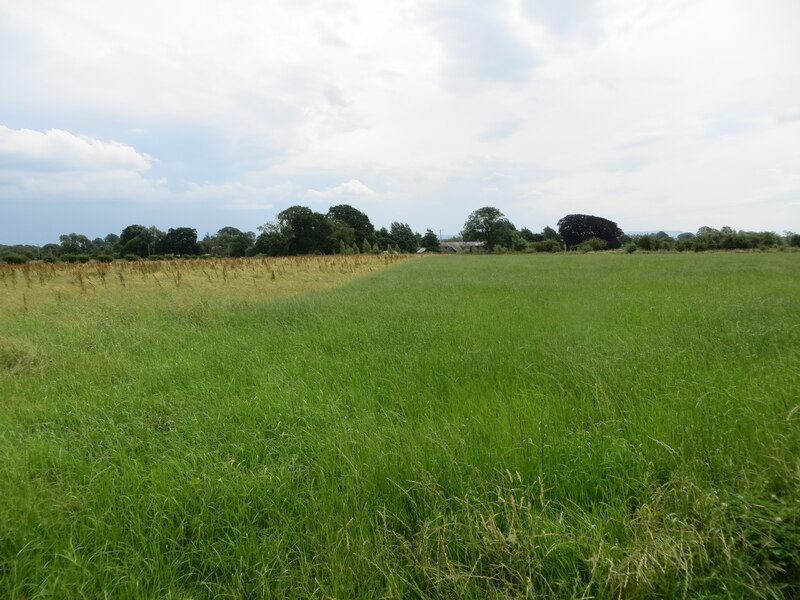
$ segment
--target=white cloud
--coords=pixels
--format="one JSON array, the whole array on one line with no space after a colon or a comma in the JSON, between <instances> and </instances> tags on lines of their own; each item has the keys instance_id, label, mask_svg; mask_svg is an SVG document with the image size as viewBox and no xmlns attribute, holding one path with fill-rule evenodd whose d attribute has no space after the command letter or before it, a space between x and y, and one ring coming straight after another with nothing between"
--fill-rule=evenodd
<instances>
[{"instance_id":1,"label":"white cloud","mask_svg":"<svg viewBox=\"0 0 800 600\"><path fill-rule=\"evenodd\" d=\"M316 198L326 199L355 197L362 198L377 195L374 191L357 179L353 179L334 187L327 188L323 191L309 189L306 195Z\"/></svg>"},{"instance_id":2,"label":"white cloud","mask_svg":"<svg viewBox=\"0 0 800 600\"><path fill-rule=\"evenodd\" d=\"M43 132L26 129L13 129L0 125L0 170L13 169L25 171L93 171L124 170L143 171L149 169L154 159L146 154L137 152L133 147L114 141L107 142L57 129L53 129Z\"/></svg>"}]
</instances>

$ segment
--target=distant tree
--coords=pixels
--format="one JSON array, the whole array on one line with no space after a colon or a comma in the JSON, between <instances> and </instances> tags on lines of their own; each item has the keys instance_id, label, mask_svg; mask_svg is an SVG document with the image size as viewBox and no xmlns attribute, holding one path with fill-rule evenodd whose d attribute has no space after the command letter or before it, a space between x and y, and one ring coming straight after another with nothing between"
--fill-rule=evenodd
<instances>
[{"instance_id":1,"label":"distant tree","mask_svg":"<svg viewBox=\"0 0 800 600\"><path fill-rule=\"evenodd\" d=\"M225 226L218 230L216 236L222 235L235 236L243 233L237 228L229 226Z\"/></svg>"},{"instance_id":2,"label":"distant tree","mask_svg":"<svg viewBox=\"0 0 800 600\"><path fill-rule=\"evenodd\" d=\"M330 221L322 214L314 212L310 208L301 206L292 206L278 214L278 221L282 229L282 233L288 237L289 241L288 253L294 255L311 254L315 253L330 254L333 250L333 244L331 238L332 229Z\"/></svg>"},{"instance_id":3,"label":"distant tree","mask_svg":"<svg viewBox=\"0 0 800 600\"><path fill-rule=\"evenodd\" d=\"M61 248L61 253L80 254L87 254L91 252L93 248L91 241L84 235L71 233L60 236Z\"/></svg>"},{"instance_id":4,"label":"distant tree","mask_svg":"<svg viewBox=\"0 0 800 600\"><path fill-rule=\"evenodd\" d=\"M542 241L544 238L542 234L537 234L533 233L530 229L526 228L522 228L519 232L522 238L527 242L531 242Z\"/></svg>"},{"instance_id":5,"label":"distant tree","mask_svg":"<svg viewBox=\"0 0 800 600\"><path fill-rule=\"evenodd\" d=\"M678 235L676 239L681 240L687 240L691 239L695 237L695 234L690 232L683 232L679 234Z\"/></svg>"},{"instance_id":6,"label":"distant tree","mask_svg":"<svg viewBox=\"0 0 800 600\"><path fill-rule=\"evenodd\" d=\"M345 222L337 219L330 219L331 238L332 244L334 248L339 248L339 253L345 253L340 250L344 247L348 249L354 245L356 240L355 230Z\"/></svg>"},{"instance_id":7,"label":"distant tree","mask_svg":"<svg viewBox=\"0 0 800 600\"><path fill-rule=\"evenodd\" d=\"M289 254L289 249L290 241L289 237L284 231L283 227L278 223L268 223L258 228L261 232L255 240L251 250L253 254L263 254L269 256L281 256Z\"/></svg>"},{"instance_id":8,"label":"distant tree","mask_svg":"<svg viewBox=\"0 0 800 600\"><path fill-rule=\"evenodd\" d=\"M61 246L53 243L49 243L41 247L40 251L42 258L53 258L57 256L61 253Z\"/></svg>"},{"instance_id":9,"label":"distant tree","mask_svg":"<svg viewBox=\"0 0 800 600\"><path fill-rule=\"evenodd\" d=\"M244 257L253 245L255 236L252 232L240 232L239 234L231 236L230 241L230 251L229 255L232 257Z\"/></svg>"},{"instance_id":10,"label":"distant tree","mask_svg":"<svg viewBox=\"0 0 800 600\"><path fill-rule=\"evenodd\" d=\"M135 255L139 257L147 257L150 253L150 247L153 242L152 236L147 228L141 225L136 224L125 227L122 231L118 241L120 255L128 256L129 255Z\"/></svg>"},{"instance_id":11,"label":"distant tree","mask_svg":"<svg viewBox=\"0 0 800 600\"><path fill-rule=\"evenodd\" d=\"M582 214L572 214L564 217L558 221L559 232L568 248L573 248L578 246L583 242L592 238L597 238L605 241L609 249L615 249L620 247L619 238L623 233L616 223L607 219L595 216Z\"/></svg>"},{"instance_id":12,"label":"distant tree","mask_svg":"<svg viewBox=\"0 0 800 600\"><path fill-rule=\"evenodd\" d=\"M388 251L390 245L393 245L395 242L390 233L385 227L381 227L376 233L376 242L378 246L381 251Z\"/></svg>"},{"instance_id":13,"label":"distant tree","mask_svg":"<svg viewBox=\"0 0 800 600\"><path fill-rule=\"evenodd\" d=\"M182 256L190 256L200 254L200 247L197 241L197 233L196 229L187 227L181 227L177 228L170 228L158 245L158 248L162 254L170 254Z\"/></svg>"},{"instance_id":14,"label":"distant tree","mask_svg":"<svg viewBox=\"0 0 800 600\"><path fill-rule=\"evenodd\" d=\"M371 245L375 240L375 230L368 216L362 212L349 205L344 204L330 207L326 217L329 219L340 222L351 228L354 235L354 243L362 246L366 238Z\"/></svg>"},{"instance_id":15,"label":"distant tree","mask_svg":"<svg viewBox=\"0 0 800 600\"><path fill-rule=\"evenodd\" d=\"M392 222L390 232L391 237L401 252L414 253L418 248L416 235L407 223Z\"/></svg>"},{"instance_id":16,"label":"distant tree","mask_svg":"<svg viewBox=\"0 0 800 600\"><path fill-rule=\"evenodd\" d=\"M420 241L420 246L424 248L430 252L440 252L440 242L438 238L431 229L427 229L425 234L422 237Z\"/></svg>"},{"instance_id":17,"label":"distant tree","mask_svg":"<svg viewBox=\"0 0 800 600\"><path fill-rule=\"evenodd\" d=\"M499 209L492 207L483 207L471 213L464 225L461 235L464 241L484 241L488 251L492 251L496 245L505 245L506 238L510 238L510 232L515 230L514 226L508 220Z\"/></svg>"},{"instance_id":18,"label":"distant tree","mask_svg":"<svg viewBox=\"0 0 800 600\"><path fill-rule=\"evenodd\" d=\"M554 229L546 225L542 232L543 238L548 240L552 239L560 242L564 242L562 236Z\"/></svg>"}]
</instances>

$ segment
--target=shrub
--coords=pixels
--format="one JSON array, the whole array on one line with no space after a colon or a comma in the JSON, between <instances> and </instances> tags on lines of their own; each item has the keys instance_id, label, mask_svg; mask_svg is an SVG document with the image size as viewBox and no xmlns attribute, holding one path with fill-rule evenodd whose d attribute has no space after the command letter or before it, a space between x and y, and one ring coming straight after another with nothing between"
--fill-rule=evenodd
<instances>
[{"instance_id":1,"label":"shrub","mask_svg":"<svg viewBox=\"0 0 800 600\"><path fill-rule=\"evenodd\" d=\"M92 257L90 255L86 254L77 254L79 255L75 255L75 262L86 263L90 261Z\"/></svg>"},{"instance_id":2,"label":"shrub","mask_svg":"<svg viewBox=\"0 0 800 600\"><path fill-rule=\"evenodd\" d=\"M533 242L532 241L531 246L536 252L559 252L562 250L562 246L557 239L547 239L539 241Z\"/></svg>"},{"instance_id":3,"label":"shrub","mask_svg":"<svg viewBox=\"0 0 800 600\"><path fill-rule=\"evenodd\" d=\"M29 258L21 254L15 253L10 253L3 256L2 259L5 262L9 264L21 264L29 262Z\"/></svg>"},{"instance_id":4,"label":"shrub","mask_svg":"<svg viewBox=\"0 0 800 600\"><path fill-rule=\"evenodd\" d=\"M135 262L141 260L139 256L135 254L125 254L124 259L130 262Z\"/></svg>"},{"instance_id":5,"label":"shrub","mask_svg":"<svg viewBox=\"0 0 800 600\"><path fill-rule=\"evenodd\" d=\"M630 242L624 246L624 251L629 254L632 253L636 252L637 248L637 247L636 243Z\"/></svg>"},{"instance_id":6,"label":"shrub","mask_svg":"<svg viewBox=\"0 0 800 600\"><path fill-rule=\"evenodd\" d=\"M577 248L580 251L585 252L594 251L598 251L606 249L607 245L606 241L596 237L592 237L580 243Z\"/></svg>"},{"instance_id":7,"label":"shrub","mask_svg":"<svg viewBox=\"0 0 800 600\"><path fill-rule=\"evenodd\" d=\"M114 259L112 255L108 254L101 254L96 257L97 262L101 262L108 263L113 261Z\"/></svg>"}]
</instances>

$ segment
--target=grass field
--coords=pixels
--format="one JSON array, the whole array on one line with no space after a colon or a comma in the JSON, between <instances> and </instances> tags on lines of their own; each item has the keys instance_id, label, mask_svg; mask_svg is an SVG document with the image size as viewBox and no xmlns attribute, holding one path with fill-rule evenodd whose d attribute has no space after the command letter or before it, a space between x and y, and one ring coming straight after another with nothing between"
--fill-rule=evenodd
<instances>
[{"instance_id":1,"label":"grass field","mask_svg":"<svg viewBox=\"0 0 800 600\"><path fill-rule=\"evenodd\" d=\"M0 598L795 598L800 590L800 254L603 254L427 257L406 260L381 256L102 265L3 267L0 282Z\"/></svg>"}]
</instances>

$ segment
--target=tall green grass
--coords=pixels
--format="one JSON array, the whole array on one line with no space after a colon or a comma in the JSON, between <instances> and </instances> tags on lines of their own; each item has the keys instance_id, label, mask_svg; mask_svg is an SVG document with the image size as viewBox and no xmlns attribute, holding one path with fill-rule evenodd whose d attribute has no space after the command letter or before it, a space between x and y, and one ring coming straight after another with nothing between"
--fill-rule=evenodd
<instances>
[{"instance_id":1,"label":"tall green grass","mask_svg":"<svg viewBox=\"0 0 800 600\"><path fill-rule=\"evenodd\" d=\"M329 290L245 302L171 301L169 294L156 294L137 305L77 299L44 312L17 308L4 314L0 373L0 596L11 598L743 598L791 598L800 593L800 267L797 256L780 254L600 255L433 257L407 262Z\"/></svg>"}]
</instances>

